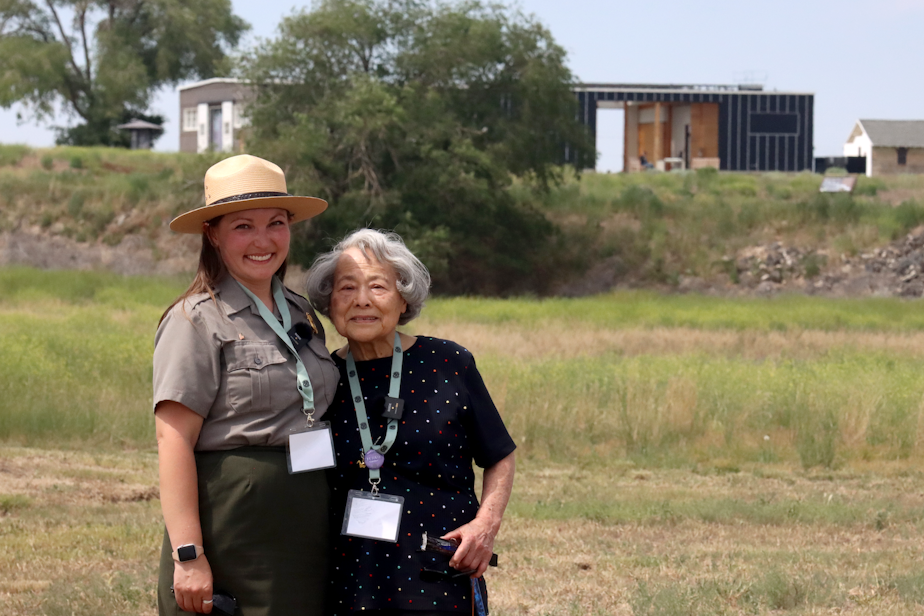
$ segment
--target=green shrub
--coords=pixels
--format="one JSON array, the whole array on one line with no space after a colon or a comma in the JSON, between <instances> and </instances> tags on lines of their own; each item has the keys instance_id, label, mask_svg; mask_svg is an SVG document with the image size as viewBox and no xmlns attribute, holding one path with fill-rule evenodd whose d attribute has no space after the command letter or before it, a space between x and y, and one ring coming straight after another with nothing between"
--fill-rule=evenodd
<instances>
[{"instance_id":1,"label":"green shrub","mask_svg":"<svg viewBox=\"0 0 924 616\"><path fill-rule=\"evenodd\" d=\"M70 168L74 169L79 170L84 168L84 159L79 156L72 156L70 159Z\"/></svg>"},{"instance_id":2,"label":"green shrub","mask_svg":"<svg viewBox=\"0 0 924 616\"><path fill-rule=\"evenodd\" d=\"M32 151L28 146L20 145L4 145L0 144L0 167L5 166L11 166L19 164L24 157Z\"/></svg>"},{"instance_id":3,"label":"green shrub","mask_svg":"<svg viewBox=\"0 0 924 616\"><path fill-rule=\"evenodd\" d=\"M71 194L71 196L68 202L68 211L69 215L75 218L79 217L80 215L86 200L86 193L82 190L77 190Z\"/></svg>"},{"instance_id":4,"label":"green shrub","mask_svg":"<svg viewBox=\"0 0 924 616\"><path fill-rule=\"evenodd\" d=\"M41 167L47 171L52 171L54 164L54 157L50 154L44 154L41 159Z\"/></svg>"},{"instance_id":5,"label":"green shrub","mask_svg":"<svg viewBox=\"0 0 924 616\"><path fill-rule=\"evenodd\" d=\"M709 189L713 183L714 184L719 174L718 170L712 167L707 167L696 170L695 174L697 187L701 190Z\"/></svg>"},{"instance_id":6,"label":"green shrub","mask_svg":"<svg viewBox=\"0 0 924 616\"><path fill-rule=\"evenodd\" d=\"M0 494L0 515L8 515L16 513L18 510L26 508L32 504L32 500L27 496L19 494Z\"/></svg>"},{"instance_id":7,"label":"green shrub","mask_svg":"<svg viewBox=\"0 0 924 616\"><path fill-rule=\"evenodd\" d=\"M793 192L791 186L776 182L767 182L766 187L768 196L776 199L785 200L792 198Z\"/></svg>"},{"instance_id":8,"label":"green shrub","mask_svg":"<svg viewBox=\"0 0 924 616\"><path fill-rule=\"evenodd\" d=\"M885 184L883 180L879 178L869 178L865 176L858 176L857 184L854 189L853 194L860 196L876 196L880 190L885 189Z\"/></svg>"},{"instance_id":9,"label":"green shrub","mask_svg":"<svg viewBox=\"0 0 924 616\"><path fill-rule=\"evenodd\" d=\"M834 467L839 428L838 417L835 411L829 408L819 410L803 407L797 419L797 428L796 447L803 467L807 469L819 466L826 468Z\"/></svg>"},{"instance_id":10,"label":"green shrub","mask_svg":"<svg viewBox=\"0 0 924 616\"><path fill-rule=\"evenodd\" d=\"M901 203L898 207L894 208L892 212L895 219L902 231L908 231L924 223L924 207L913 200L909 200Z\"/></svg>"},{"instance_id":11,"label":"green shrub","mask_svg":"<svg viewBox=\"0 0 924 616\"><path fill-rule=\"evenodd\" d=\"M131 205L135 205L144 199L151 191L151 184L149 178L146 174L136 172L128 175L127 179L128 183L128 190L126 194L126 201Z\"/></svg>"},{"instance_id":12,"label":"green shrub","mask_svg":"<svg viewBox=\"0 0 924 616\"><path fill-rule=\"evenodd\" d=\"M809 279L817 277L820 273L823 267L826 265L827 259L824 255L820 255L814 252L808 254L803 258L802 265L805 277Z\"/></svg>"},{"instance_id":13,"label":"green shrub","mask_svg":"<svg viewBox=\"0 0 924 616\"><path fill-rule=\"evenodd\" d=\"M111 205L105 203L88 210L84 210L84 218L89 224L94 237L99 237L110 223L113 221L116 215Z\"/></svg>"}]
</instances>

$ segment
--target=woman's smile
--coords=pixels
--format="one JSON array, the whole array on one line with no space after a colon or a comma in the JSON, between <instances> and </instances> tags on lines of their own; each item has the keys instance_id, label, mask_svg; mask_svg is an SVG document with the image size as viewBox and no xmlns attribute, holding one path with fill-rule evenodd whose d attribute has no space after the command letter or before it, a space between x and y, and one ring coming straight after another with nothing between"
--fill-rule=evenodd
<instances>
[{"instance_id":1,"label":"woman's smile","mask_svg":"<svg viewBox=\"0 0 924 616\"><path fill-rule=\"evenodd\" d=\"M260 262L264 262L268 261L272 258L274 253L269 253L262 255L248 255L247 258L254 261Z\"/></svg>"}]
</instances>

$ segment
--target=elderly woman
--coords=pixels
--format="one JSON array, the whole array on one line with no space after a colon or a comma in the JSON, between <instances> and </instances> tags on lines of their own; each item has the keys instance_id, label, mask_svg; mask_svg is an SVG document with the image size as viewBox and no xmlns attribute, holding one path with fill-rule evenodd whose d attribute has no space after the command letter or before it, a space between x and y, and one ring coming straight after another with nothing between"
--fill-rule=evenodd
<instances>
[{"instance_id":1,"label":"elderly woman","mask_svg":"<svg viewBox=\"0 0 924 616\"><path fill-rule=\"evenodd\" d=\"M469 352L451 341L399 333L395 329L418 316L429 293L429 272L395 234L363 229L346 236L331 252L317 258L308 277L308 296L314 308L329 318L348 344L332 354L340 372L340 383L329 413L338 463L330 473L332 492L332 523L343 532L334 539L329 605L331 614L352 613L402 615L469 614L486 599L482 576L491 561L493 546L513 486L515 448ZM458 546L447 554L421 551L425 534ZM485 469L480 507L475 492L472 461Z\"/></svg>"},{"instance_id":2,"label":"elderly woman","mask_svg":"<svg viewBox=\"0 0 924 616\"><path fill-rule=\"evenodd\" d=\"M328 427L326 449L331 464L316 461L324 455L324 424L318 421L332 400L339 374L325 347L324 333L306 300L282 285L290 242L290 224L313 217L327 208L323 200L288 195L282 171L273 163L244 154L227 159L211 167L205 175L205 206L181 215L169 224L173 231L202 235L201 255L195 280L164 314L155 336L153 396L159 456L161 499L166 528L161 556L158 601L160 615L184 612L298 616L322 615L327 581L328 543L328 487L324 470L334 462ZM305 444L319 434L317 452Z\"/></svg>"}]
</instances>

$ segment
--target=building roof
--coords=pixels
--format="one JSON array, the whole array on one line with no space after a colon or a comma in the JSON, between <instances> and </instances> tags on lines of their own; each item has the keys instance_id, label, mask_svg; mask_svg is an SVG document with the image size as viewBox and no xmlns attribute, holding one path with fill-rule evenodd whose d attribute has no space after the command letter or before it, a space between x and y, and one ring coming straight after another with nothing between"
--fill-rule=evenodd
<instances>
[{"instance_id":1,"label":"building roof","mask_svg":"<svg viewBox=\"0 0 924 616\"><path fill-rule=\"evenodd\" d=\"M723 93L742 94L771 95L800 95L813 94L805 92L771 91L765 90L762 84L630 84L608 83L578 83L571 87L573 92L594 91L658 92L667 92L725 94Z\"/></svg>"},{"instance_id":2,"label":"building roof","mask_svg":"<svg viewBox=\"0 0 924 616\"><path fill-rule=\"evenodd\" d=\"M136 118L125 124L118 125L116 128L130 130L147 130L164 131L163 126L145 121Z\"/></svg>"},{"instance_id":3,"label":"building roof","mask_svg":"<svg viewBox=\"0 0 924 616\"><path fill-rule=\"evenodd\" d=\"M870 139L873 146L884 147L907 147L924 148L924 120L873 120L861 119L859 122Z\"/></svg>"},{"instance_id":4,"label":"building roof","mask_svg":"<svg viewBox=\"0 0 924 616\"><path fill-rule=\"evenodd\" d=\"M177 88L177 91L182 91L215 84L240 84L245 83L243 80L235 78L212 78L185 85Z\"/></svg>"}]
</instances>

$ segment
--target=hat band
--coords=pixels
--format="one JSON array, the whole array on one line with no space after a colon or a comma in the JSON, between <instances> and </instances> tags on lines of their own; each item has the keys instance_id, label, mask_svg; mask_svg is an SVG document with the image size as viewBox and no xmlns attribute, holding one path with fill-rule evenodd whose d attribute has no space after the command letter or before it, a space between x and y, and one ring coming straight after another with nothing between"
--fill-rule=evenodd
<instances>
[{"instance_id":1,"label":"hat band","mask_svg":"<svg viewBox=\"0 0 924 616\"><path fill-rule=\"evenodd\" d=\"M255 192L253 193L245 193L224 198L207 205L212 206L237 201L246 200L269 197L279 197L292 196L284 192Z\"/></svg>"}]
</instances>

